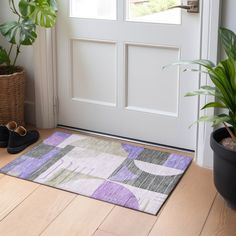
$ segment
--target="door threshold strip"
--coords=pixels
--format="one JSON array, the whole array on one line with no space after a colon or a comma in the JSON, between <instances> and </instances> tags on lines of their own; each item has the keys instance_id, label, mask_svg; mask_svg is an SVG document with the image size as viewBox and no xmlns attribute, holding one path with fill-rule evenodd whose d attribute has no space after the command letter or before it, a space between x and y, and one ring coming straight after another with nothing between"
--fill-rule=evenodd
<instances>
[{"instance_id":1,"label":"door threshold strip","mask_svg":"<svg viewBox=\"0 0 236 236\"><path fill-rule=\"evenodd\" d=\"M153 147L157 147L170 150L173 151L178 151L187 153L192 154L196 153L194 152L196 151L188 149L177 147L171 146L163 144L156 143L142 140L139 140L131 138L115 135L110 134L101 132L95 131L79 128L58 124L57 126L58 128L62 128L74 131L79 131L82 133L86 134L90 134L97 135L103 137L112 138L118 140L127 141L132 142L138 144L147 145Z\"/></svg>"}]
</instances>

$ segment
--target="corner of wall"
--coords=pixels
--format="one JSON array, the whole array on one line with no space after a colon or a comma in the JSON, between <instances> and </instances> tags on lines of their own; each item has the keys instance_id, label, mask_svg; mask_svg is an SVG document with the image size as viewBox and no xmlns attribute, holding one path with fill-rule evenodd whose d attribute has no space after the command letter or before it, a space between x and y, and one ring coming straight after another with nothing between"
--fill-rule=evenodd
<instances>
[{"instance_id":1,"label":"corner of wall","mask_svg":"<svg viewBox=\"0 0 236 236\"><path fill-rule=\"evenodd\" d=\"M36 122L34 121L36 120L35 113L35 103L30 101L25 101L25 121L26 123L31 125L35 125Z\"/></svg>"}]
</instances>

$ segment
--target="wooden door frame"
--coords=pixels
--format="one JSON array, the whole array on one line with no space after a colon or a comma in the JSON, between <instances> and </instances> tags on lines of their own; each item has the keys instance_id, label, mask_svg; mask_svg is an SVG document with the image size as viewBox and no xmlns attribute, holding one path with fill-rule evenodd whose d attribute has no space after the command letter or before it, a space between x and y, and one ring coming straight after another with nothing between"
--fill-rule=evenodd
<instances>
[{"instance_id":1,"label":"wooden door frame","mask_svg":"<svg viewBox=\"0 0 236 236\"><path fill-rule=\"evenodd\" d=\"M36 115L36 126L39 128L55 128L57 124L57 117L59 105L57 95L57 67L56 60L57 62L56 49L56 29L47 30L41 29L38 33L38 40L34 47L34 53L35 89L36 99L35 97ZM220 18L221 0L201 0L201 42L206 42L205 44L201 43L201 53L200 57L206 59L216 62L218 61L218 30L220 23ZM209 124L203 123L197 126L196 154L195 161L201 166L212 168L212 163L213 155L209 145L210 134L214 130ZM210 83L207 77L202 74L199 79L199 86ZM211 98L199 98L198 111L201 106ZM207 111L199 112L199 116L204 115L210 115L214 113L214 111Z\"/></svg>"}]
</instances>

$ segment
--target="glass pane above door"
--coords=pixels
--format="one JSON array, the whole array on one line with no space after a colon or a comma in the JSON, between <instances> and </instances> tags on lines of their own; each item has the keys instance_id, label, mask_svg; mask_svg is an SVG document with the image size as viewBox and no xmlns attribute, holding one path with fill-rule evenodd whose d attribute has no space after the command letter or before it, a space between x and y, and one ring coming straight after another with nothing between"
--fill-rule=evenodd
<instances>
[{"instance_id":1,"label":"glass pane above door","mask_svg":"<svg viewBox=\"0 0 236 236\"><path fill-rule=\"evenodd\" d=\"M181 0L126 0L127 2L127 12L126 17L128 21L148 22L153 23L179 24L181 23L181 10L179 9L167 9L169 8L181 4Z\"/></svg>"},{"instance_id":2,"label":"glass pane above door","mask_svg":"<svg viewBox=\"0 0 236 236\"><path fill-rule=\"evenodd\" d=\"M70 16L72 17L87 18L98 19L102 19L115 20L116 18L116 0L70 0Z\"/></svg>"}]
</instances>

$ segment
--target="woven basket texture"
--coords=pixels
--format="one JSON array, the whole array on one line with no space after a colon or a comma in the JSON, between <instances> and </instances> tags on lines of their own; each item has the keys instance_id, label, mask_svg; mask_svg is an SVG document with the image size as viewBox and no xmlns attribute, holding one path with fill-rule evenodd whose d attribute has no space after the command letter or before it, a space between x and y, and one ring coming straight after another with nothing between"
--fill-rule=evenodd
<instances>
[{"instance_id":1,"label":"woven basket texture","mask_svg":"<svg viewBox=\"0 0 236 236\"><path fill-rule=\"evenodd\" d=\"M20 71L10 75L0 75L0 124L5 125L3 124L7 124L10 121L15 121L20 125L24 125L24 111L25 89L25 70L21 67L16 68Z\"/></svg>"}]
</instances>

